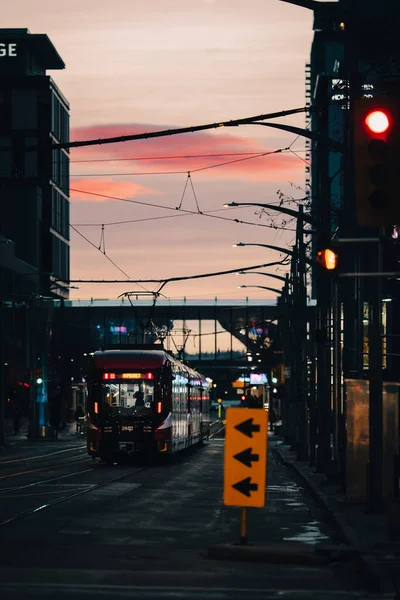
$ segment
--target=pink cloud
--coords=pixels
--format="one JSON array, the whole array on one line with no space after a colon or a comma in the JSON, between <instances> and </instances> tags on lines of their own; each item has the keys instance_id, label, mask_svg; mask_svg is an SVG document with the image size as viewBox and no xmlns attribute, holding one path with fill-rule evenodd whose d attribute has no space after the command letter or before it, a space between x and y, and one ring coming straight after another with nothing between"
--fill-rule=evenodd
<instances>
[{"instance_id":1,"label":"pink cloud","mask_svg":"<svg viewBox=\"0 0 400 600\"><path fill-rule=\"evenodd\" d=\"M112 144L84 147L72 149L71 154L73 172L88 172L89 167L96 172L117 173L154 172L189 171L193 173L197 170L232 161L236 161L217 168L206 169L201 173L213 178L233 178L249 181L278 181L284 179L297 180L304 175L304 163L290 153L278 153L239 161L247 156L237 153L263 153L275 151L264 147L258 139L249 137L241 137L218 130L212 133L193 133ZM162 130L169 127L132 124L134 125L104 125L76 128L72 132L72 140L97 139L122 136ZM105 162L85 163L72 161L101 159ZM203 156L211 154L226 154L223 156ZM180 157L167 159L160 157ZM106 162L112 158L116 162ZM202 155L197 157L187 155Z\"/></svg>"},{"instance_id":2,"label":"pink cloud","mask_svg":"<svg viewBox=\"0 0 400 600\"><path fill-rule=\"evenodd\" d=\"M94 196L76 191L72 191L75 189L106 196L117 196L131 198L138 196L159 194L159 192L135 183L127 181L120 181L109 178L94 178L73 179L71 183L71 199L81 201L96 202L107 201L107 197Z\"/></svg>"}]
</instances>

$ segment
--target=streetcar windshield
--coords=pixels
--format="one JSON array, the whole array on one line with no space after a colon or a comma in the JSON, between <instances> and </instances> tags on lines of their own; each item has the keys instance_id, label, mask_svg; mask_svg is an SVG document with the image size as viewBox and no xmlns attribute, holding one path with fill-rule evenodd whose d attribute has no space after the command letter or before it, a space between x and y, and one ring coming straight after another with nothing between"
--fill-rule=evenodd
<instances>
[{"instance_id":1,"label":"streetcar windshield","mask_svg":"<svg viewBox=\"0 0 400 600\"><path fill-rule=\"evenodd\" d=\"M137 380L135 382L125 381L107 382L102 385L102 395L103 405L106 410L110 412L124 414L132 414L136 412L147 412L152 409L154 398L154 385L153 381Z\"/></svg>"}]
</instances>

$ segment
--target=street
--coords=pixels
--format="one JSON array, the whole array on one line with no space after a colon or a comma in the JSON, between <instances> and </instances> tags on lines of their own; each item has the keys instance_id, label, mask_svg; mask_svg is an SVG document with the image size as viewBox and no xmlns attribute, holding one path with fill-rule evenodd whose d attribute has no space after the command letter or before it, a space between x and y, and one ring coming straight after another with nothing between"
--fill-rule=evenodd
<instances>
[{"instance_id":1,"label":"street","mask_svg":"<svg viewBox=\"0 0 400 600\"><path fill-rule=\"evenodd\" d=\"M337 544L341 541L333 528L324 522L312 499L295 478L290 470L277 460L273 449L280 439L271 436L269 446L266 508L249 510L248 536L251 546L277 547L276 557L265 563L210 559L207 554L212 545L238 542L240 509L223 507L222 502L223 456L224 439L214 426L216 434L204 448L192 451L164 464L105 465L88 457L83 443L78 439L70 442L21 445L12 457L0 456L0 501L1 519L0 596L6 598L93 598L101 596L107 598L242 598L251 592L253 598L356 598L364 595L356 565L348 562L325 564L325 560L314 552L315 543Z\"/></svg>"}]
</instances>

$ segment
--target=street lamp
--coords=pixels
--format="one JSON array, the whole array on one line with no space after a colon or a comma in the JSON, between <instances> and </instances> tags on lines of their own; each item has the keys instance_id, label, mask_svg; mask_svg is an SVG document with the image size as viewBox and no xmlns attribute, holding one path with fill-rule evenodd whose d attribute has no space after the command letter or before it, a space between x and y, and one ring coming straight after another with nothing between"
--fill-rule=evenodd
<instances>
[{"instance_id":1,"label":"street lamp","mask_svg":"<svg viewBox=\"0 0 400 600\"><path fill-rule=\"evenodd\" d=\"M240 242L232 245L232 246L235 247L253 246L264 247L270 249L293 256L296 252L295 250L291 250L273 245L256 243L244 243ZM313 267L313 261L309 257L302 255L304 262ZM284 264L283 262L279 264Z\"/></svg>"},{"instance_id":2,"label":"street lamp","mask_svg":"<svg viewBox=\"0 0 400 600\"><path fill-rule=\"evenodd\" d=\"M293 251L288 249L272 245L267 244L255 243L247 243L239 242L231 246L235 247L256 246L260 247L264 247L270 249L277 250L277 251L289 254L293 254Z\"/></svg>"},{"instance_id":3,"label":"street lamp","mask_svg":"<svg viewBox=\"0 0 400 600\"><path fill-rule=\"evenodd\" d=\"M256 274L262 275L264 276L271 277L284 281L286 281L286 277L284 276L279 275L271 273L260 272L252 271L246 272L248 271L240 271L236 273L237 275Z\"/></svg>"},{"instance_id":4,"label":"street lamp","mask_svg":"<svg viewBox=\"0 0 400 600\"><path fill-rule=\"evenodd\" d=\"M249 286L243 285L241 285L237 287L240 288L256 288L268 290L280 294L282 293L282 290L275 288L264 286L253 285Z\"/></svg>"},{"instance_id":5,"label":"street lamp","mask_svg":"<svg viewBox=\"0 0 400 600\"><path fill-rule=\"evenodd\" d=\"M299 218L301 216L302 221L311 224L314 222L312 218L309 214L303 212L301 213L298 211L291 209L285 207L268 204L248 202L242 203L234 202L226 203L222 206L227 207L250 206L256 206L260 207L265 208L286 214L295 218Z\"/></svg>"}]
</instances>

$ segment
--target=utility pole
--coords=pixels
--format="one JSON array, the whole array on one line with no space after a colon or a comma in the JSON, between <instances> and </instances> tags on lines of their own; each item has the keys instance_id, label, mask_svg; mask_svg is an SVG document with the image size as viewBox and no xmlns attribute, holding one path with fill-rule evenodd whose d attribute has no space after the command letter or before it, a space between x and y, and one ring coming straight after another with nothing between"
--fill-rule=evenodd
<instances>
[{"instance_id":1,"label":"utility pole","mask_svg":"<svg viewBox=\"0 0 400 600\"><path fill-rule=\"evenodd\" d=\"M288 313L287 318L289 326L289 336L291 341L290 348L290 358L289 362L290 366L289 394L288 405L288 421L287 440L290 444L292 449L296 450L297 434L297 402L296 398L297 392L297 369L301 367L298 364L298 354L297 350L298 344L298 340L297 335L298 329L296 325L297 318L296 311L296 297L297 287L296 283L297 275L297 253L293 251L291 260L290 283L291 281L290 292L288 299Z\"/></svg>"},{"instance_id":2,"label":"utility pole","mask_svg":"<svg viewBox=\"0 0 400 600\"><path fill-rule=\"evenodd\" d=\"M305 247L303 233L303 206L299 205L296 230L296 242L298 263L297 268L297 276L294 283L295 289L295 317L297 322L296 343L297 364L296 373L297 430L297 460L307 460L309 455L307 389L307 353L306 349L307 339L307 304Z\"/></svg>"},{"instance_id":3,"label":"utility pole","mask_svg":"<svg viewBox=\"0 0 400 600\"><path fill-rule=\"evenodd\" d=\"M288 272L285 277L285 283L281 295L278 299L278 305L282 310L281 317L279 320L280 341L283 353L283 365L287 367L289 364L289 355L290 343L288 344L290 339L289 312L289 285L290 287ZM288 441L289 429L289 411L286 379L288 379L284 374L285 382L281 389L283 389L283 394L281 397L282 434L286 442ZM282 384L281 380L279 383Z\"/></svg>"}]
</instances>

